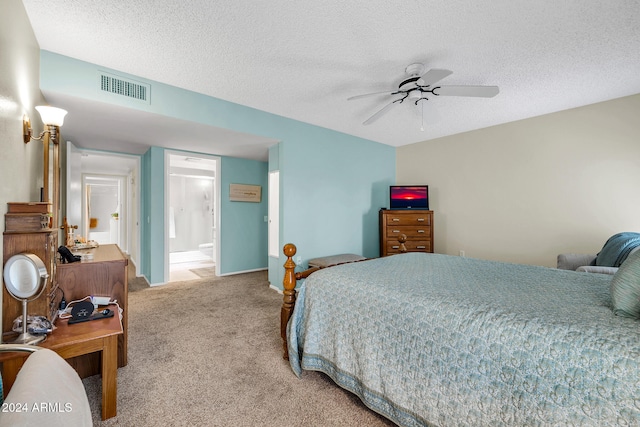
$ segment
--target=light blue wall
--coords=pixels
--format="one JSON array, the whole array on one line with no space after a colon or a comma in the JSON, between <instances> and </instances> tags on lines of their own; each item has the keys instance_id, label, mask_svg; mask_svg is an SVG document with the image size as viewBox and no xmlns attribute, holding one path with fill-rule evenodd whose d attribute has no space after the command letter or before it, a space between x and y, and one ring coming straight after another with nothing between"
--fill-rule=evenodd
<instances>
[{"instance_id":1,"label":"light blue wall","mask_svg":"<svg viewBox=\"0 0 640 427\"><path fill-rule=\"evenodd\" d=\"M221 270L219 274L267 268L267 238L268 226L264 219L268 212L268 163L264 162L228 157L221 157L221 227L220 231L221 247ZM244 202L234 202L229 200L229 185L233 184L241 184L260 185L262 189L261 199L260 203Z\"/></svg>"},{"instance_id":2,"label":"light blue wall","mask_svg":"<svg viewBox=\"0 0 640 427\"><path fill-rule=\"evenodd\" d=\"M297 248L296 258L301 257L301 266L296 271L304 269L311 258L342 253L353 253L371 257L379 256L378 212L381 207L388 207L388 189L395 181L395 148L322 128L308 126L304 136L295 135L296 128L292 127L283 132L283 141L269 150L269 170L280 170L280 247L293 242ZM282 289L284 255L277 258L269 257L269 279L272 286Z\"/></svg>"},{"instance_id":3,"label":"light blue wall","mask_svg":"<svg viewBox=\"0 0 640 427\"><path fill-rule=\"evenodd\" d=\"M97 89L98 72L105 71L152 85L151 105L122 97L114 102L127 107L270 138L281 142L269 154L269 166L261 162L229 158L222 158L221 257L220 273L243 271L269 267L271 284L281 289L283 256L278 260L269 260L267 253L267 224L263 221L267 211L267 192L268 170L280 169L280 246L290 241L298 245L303 261L313 257L345 252L352 252L370 256L378 256L377 210L387 204L388 187L395 180L395 149L391 147L160 83L147 80L42 50L41 55L41 88L83 98L106 102ZM163 149L155 147L143 157L143 172L149 181L143 181L142 193L152 192L142 197L143 229L141 247L144 274L154 283L161 281L164 258L157 254L163 251L164 215L163 202L164 164L159 162ZM252 206L228 203L228 183L261 183L263 187L263 203Z\"/></svg>"},{"instance_id":4,"label":"light blue wall","mask_svg":"<svg viewBox=\"0 0 640 427\"><path fill-rule=\"evenodd\" d=\"M256 135L277 138L278 132L292 120L248 107L147 79L43 50L41 52L40 83L41 89L55 91L66 95L124 106L125 107L218 127ZM110 73L142 83L151 85L150 104L134 99L122 96L111 96L99 90L99 72Z\"/></svg>"},{"instance_id":5,"label":"light blue wall","mask_svg":"<svg viewBox=\"0 0 640 427\"><path fill-rule=\"evenodd\" d=\"M225 274L266 268L267 250L267 225L264 221L264 217L267 213L267 162L227 157L221 157L221 170L219 175L221 180L220 211L220 250L221 259L217 274ZM142 158L142 208L141 221L143 273L151 283L160 283L164 281L164 234L165 230L164 217L164 197L165 193L164 182L164 157L165 149L153 146ZM261 185L263 193L260 203L238 202L229 202L229 187L230 183Z\"/></svg>"},{"instance_id":6,"label":"light blue wall","mask_svg":"<svg viewBox=\"0 0 640 427\"><path fill-rule=\"evenodd\" d=\"M164 149L152 146L142 158L141 195L142 203L140 220L142 241L141 245L142 273L146 276L150 283L164 283L164 232L165 228L164 219L165 202L164 197Z\"/></svg>"},{"instance_id":7,"label":"light blue wall","mask_svg":"<svg viewBox=\"0 0 640 427\"><path fill-rule=\"evenodd\" d=\"M395 179L395 148L324 129L307 135L305 139L296 142L282 141L279 160L283 211L282 244L290 242L296 244L304 265L309 258L343 253L353 253L371 257L379 257L378 210L388 205L388 189Z\"/></svg>"},{"instance_id":8,"label":"light blue wall","mask_svg":"<svg viewBox=\"0 0 640 427\"><path fill-rule=\"evenodd\" d=\"M388 189L395 181L395 148L322 128L310 126L299 130L305 135L296 135L298 129L294 125L282 132L283 141L269 151L269 170L280 170L280 247L293 242L297 248L296 258L300 256L302 266L298 271L306 267L308 259L342 253L353 253L371 257L379 256L378 212L381 207L388 207ZM279 259L269 258L269 279L272 286L282 289L284 254Z\"/></svg>"}]
</instances>

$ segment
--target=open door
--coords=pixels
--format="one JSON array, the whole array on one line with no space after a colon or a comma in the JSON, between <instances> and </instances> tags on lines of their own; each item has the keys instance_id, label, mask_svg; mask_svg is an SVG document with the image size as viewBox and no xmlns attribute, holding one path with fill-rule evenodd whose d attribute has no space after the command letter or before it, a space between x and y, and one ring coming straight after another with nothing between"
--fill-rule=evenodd
<instances>
[{"instance_id":1,"label":"open door","mask_svg":"<svg viewBox=\"0 0 640 427\"><path fill-rule=\"evenodd\" d=\"M269 173L269 179L268 184L269 188L268 199L268 253L270 257L279 258L281 249L279 239L279 205L280 201L279 190L279 171L273 171Z\"/></svg>"},{"instance_id":2,"label":"open door","mask_svg":"<svg viewBox=\"0 0 640 427\"><path fill-rule=\"evenodd\" d=\"M83 228L82 219L82 190L81 151L72 143L67 140L63 158L65 163L64 168L65 191L61 192L62 196L65 200L61 203L63 210L61 221L66 216L68 224L78 226L79 231Z\"/></svg>"}]
</instances>

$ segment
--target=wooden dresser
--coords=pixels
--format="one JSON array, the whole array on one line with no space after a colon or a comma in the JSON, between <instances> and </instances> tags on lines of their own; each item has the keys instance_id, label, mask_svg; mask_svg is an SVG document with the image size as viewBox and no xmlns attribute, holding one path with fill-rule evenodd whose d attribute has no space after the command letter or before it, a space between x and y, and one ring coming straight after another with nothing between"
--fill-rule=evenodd
<instances>
[{"instance_id":1,"label":"wooden dresser","mask_svg":"<svg viewBox=\"0 0 640 427\"><path fill-rule=\"evenodd\" d=\"M52 209L50 203L38 202L8 202L5 217L5 230L3 234L3 267L14 254L29 253L36 255L44 263L49 276L46 281L44 291L39 297L28 302L28 315L46 316L52 323L57 315L58 306L61 299L61 293L57 290L56 271L57 231L51 228L49 211ZM22 315L22 302L11 296L3 282L2 323L3 340L14 334L12 330L14 319Z\"/></svg>"},{"instance_id":2,"label":"wooden dresser","mask_svg":"<svg viewBox=\"0 0 640 427\"><path fill-rule=\"evenodd\" d=\"M426 252L433 253L433 211L427 210L390 210L382 209L379 211L380 243L380 256L384 256L406 252ZM404 251L398 237L403 234L407 237L404 243Z\"/></svg>"},{"instance_id":3,"label":"wooden dresser","mask_svg":"<svg viewBox=\"0 0 640 427\"><path fill-rule=\"evenodd\" d=\"M128 298L128 276L127 271L128 259L115 244L106 244L96 248L79 251L79 253L93 255L93 260L57 265L57 277L58 285L67 302L83 298L88 295L101 296L107 296L117 301L123 312L122 324L123 332L118 338L118 367L124 367L127 363ZM100 373L100 353L93 353L68 359L69 363L73 366L82 378ZM110 308L117 313L117 308L111 304Z\"/></svg>"}]
</instances>

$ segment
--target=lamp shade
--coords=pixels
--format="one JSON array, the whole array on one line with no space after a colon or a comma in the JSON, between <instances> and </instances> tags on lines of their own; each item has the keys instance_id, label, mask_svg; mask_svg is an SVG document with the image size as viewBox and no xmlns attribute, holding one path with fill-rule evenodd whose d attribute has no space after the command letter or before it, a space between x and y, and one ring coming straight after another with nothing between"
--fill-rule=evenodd
<instances>
[{"instance_id":1,"label":"lamp shade","mask_svg":"<svg viewBox=\"0 0 640 427\"><path fill-rule=\"evenodd\" d=\"M57 126L59 127L63 125L64 118L68 111L59 108L48 106L35 106L36 110L40 113L41 118L44 124Z\"/></svg>"}]
</instances>

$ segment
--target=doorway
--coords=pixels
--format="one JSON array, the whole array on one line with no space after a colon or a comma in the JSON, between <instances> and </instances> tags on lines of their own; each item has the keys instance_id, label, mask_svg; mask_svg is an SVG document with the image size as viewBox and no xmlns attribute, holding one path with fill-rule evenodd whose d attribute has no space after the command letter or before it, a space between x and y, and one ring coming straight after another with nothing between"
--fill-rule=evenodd
<instances>
[{"instance_id":1,"label":"doorway","mask_svg":"<svg viewBox=\"0 0 640 427\"><path fill-rule=\"evenodd\" d=\"M108 230L109 234L98 235L99 240L106 236L111 241L111 221L117 212L117 230L114 237L122 251L129 255L132 264L137 271L141 271L140 258L140 230L139 223L140 201L139 197L140 191L138 180L140 168L140 156L125 154L99 152L78 148L71 142L67 140L61 164L62 185L65 190L61 192L62 217L66 217L69 224L78 227L75 231L79 237L89 240L92 233L104 233ZM87 184L90 184L90 193L99 198L102 191L118 191L118 203L105 208L106 217L93 215L102 211L99 200L89 208L87 194ZM99 228L91 228L91 217L103 220L94 225L99 224Z\"/></svg>"},{"instance_id":2,"label":"doorway","mask_svg":"<svg viewBox=\"0 0 640 427\"><path fill-rule=\"evenodd\" d=\"M127 211L126 176L115 176L83 175L84 201L83 224L85 228L82 235L87 236L89 240L102 244L117 244L123 251L127 251L126 227L121 225L121 218L127 218Z\"/></svg>"},{"instance_id":3,"label":"doorway","mask_svg":"<svg viewBox=\"0 0 640 427\"><path fill-rule=\"evenodd\" d=\"M168 152L166 158L167 165L166 190L166 238L167 258L165 274L169 282L204 278L216 276L215 268L219 259L218 229L219 207L219 180L217 176L219 158L203 155L188 154L176 152Z\"/></svg>"}]
</instances>

